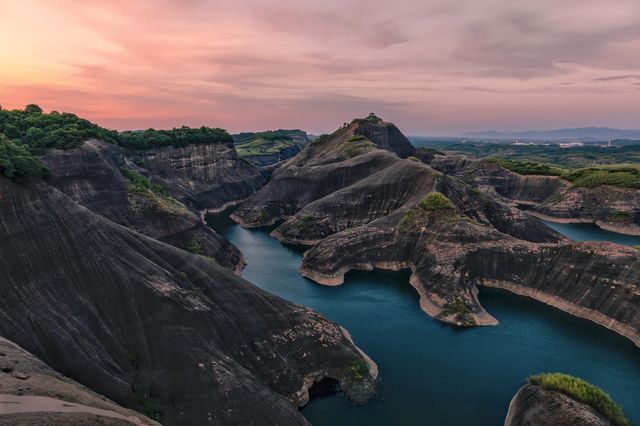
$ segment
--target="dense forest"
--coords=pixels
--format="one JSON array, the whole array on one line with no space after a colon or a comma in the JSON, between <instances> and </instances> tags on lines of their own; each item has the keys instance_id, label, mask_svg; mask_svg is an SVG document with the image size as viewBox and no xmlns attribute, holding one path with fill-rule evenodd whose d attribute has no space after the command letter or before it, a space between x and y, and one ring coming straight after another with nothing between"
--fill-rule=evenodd
<instances>
[{"instance_id":1,"label":"dense forest","mask_svg":"<svg viewBox=\"0 0 640 426\"><path fill-rule=\"evenodd\" d=\"M191 144L227 143L232 141L231 136L224 129L207 127L191 128L185 126L168 130L158 130L152 129L120 132L106 129L70 113L60 113L56 111L45 113L38 105L30 104L22 110L8 110L0 108L0 174L20 183L24 183L49 177L50 172L41 166L37 158L51 149L71 149L79 146L88 139L98 139L134 150L142 150L171 145L176 146L185 146Z\"/></svg>"}]
</instances>

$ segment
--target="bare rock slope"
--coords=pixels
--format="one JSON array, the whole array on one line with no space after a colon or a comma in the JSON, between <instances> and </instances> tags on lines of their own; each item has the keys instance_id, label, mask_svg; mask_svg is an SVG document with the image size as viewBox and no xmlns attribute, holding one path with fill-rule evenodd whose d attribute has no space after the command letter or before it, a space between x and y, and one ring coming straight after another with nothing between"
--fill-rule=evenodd
<instances>
[{"instance_id":1,"label":"bare rock slope","mask_svg":"<svg viewBox=\"0 0 640 426\"><path fill-rule=\"evenodd\" d=\"M80 205L65 194L45 184L22 186L0 177L0 269L3 273L0 303L0 335L20 345L53 368L123 406L142 412L166 424L307 424L296 406L306 403L310 385L327 377L340 382L346 395L361 403L372 394L376 368L353 344L341 328L314 312L263 292L207 258L178 249L120 225Z\"/></svg>"},{"instance_id":2,"label":"bare rock slope","mask_svg":"<svg viewBox=\"0 0 640 426\"><path fill-rule=\"evenodd\" d=\"M442 321L462 326L488 325L498 323L480 304L477 297L477 287L482 285L502 288L515 293L531 297L610 328L640 344L640 250L603 243L572 243L536 219L506 203L494 193L471 185L458 175L452 175L442 166L439 171L415 158L401 159L407 152L394 136L397 129L388 123L357 120L318 143L309 146L275 173L271 182L240 206L233 217L244 226L260 226L284 220L272 233L274 237L288 243L312 246L305 254L300 273L322 284L341 285L345 273L353 269L412 269L411 282L418 292L423 310ZM367 128L370 144L351 155L344 154L363 131ZM530 197L545 197L541 192ZM514 192L523 191L514 184Z\"/></svg>"}]
</instances>

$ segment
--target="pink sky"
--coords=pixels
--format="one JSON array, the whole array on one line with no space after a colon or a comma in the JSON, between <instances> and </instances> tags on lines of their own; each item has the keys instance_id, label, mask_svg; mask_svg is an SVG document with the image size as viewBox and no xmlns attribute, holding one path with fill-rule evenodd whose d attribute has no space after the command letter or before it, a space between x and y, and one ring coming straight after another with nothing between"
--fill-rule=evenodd
<instances>
[{"instance_id":1,"label":"pink sky","mask_svg":"<svg viewBox=\"0 0 640 426\"><path fill-rule=\"evenodd\" d=\"M374 111L410 134L459 134L472 130L521 130L594 125L640 129L640 2L636 0L397 0L386 2L351 0L3 0L0 33L0 106L13 109L35 101L46 110L71 111L111 128L165 128L183 124L219 126L233 131L297 127L318 133L332 130L352 118Z\"/></svg>"}]
</instances>

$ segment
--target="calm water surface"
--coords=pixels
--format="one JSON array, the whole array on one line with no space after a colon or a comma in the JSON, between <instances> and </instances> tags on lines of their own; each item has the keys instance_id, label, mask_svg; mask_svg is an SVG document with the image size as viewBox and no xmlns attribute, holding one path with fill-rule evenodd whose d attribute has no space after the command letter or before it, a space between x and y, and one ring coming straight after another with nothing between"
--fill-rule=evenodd
<instances>
[{"instance_id":1,"label":"calm water surface","mask_svg":"<svg viewBox=\"0 0 640 426\"><path fill-rule=\"evenodd\" d=\"M560 371L579 376L603 388L623 406L628 416L635 424L640 425L640 349L616 334L585 320L578 319L532 300L492 289L482 289L480 295L483 306L500 321L500 326L461 330L439 324L420 310L417 295L408 283L409 272L353 272L348 274L344 286L324 287L298 275L302 252L271 239L266 230L244 230L224 216L210 218L210 224L243 252L248 264L242 276L263 289L291 301L312 307L348 329L356 343L378 363L381 376L379 396L365 406L355 407L339 395L311 401L302 412L316 426L352 425L489 426L502 425L511 398L529 375L541 372Z\"/></svg>"},{"instance_id":2,"label":"calm water surface","mask_svg":"<svg viewBox=\"0 0 640 426\"><path fill-rule=\"evenodd\" d=\"M607 241L619 244L633 246L640 245L640 236L634 236L621 234L601 229L596 224L580 223L559 223L545 222L548 226L570 238L577 241Z\"/></svg>"}]
</instances>

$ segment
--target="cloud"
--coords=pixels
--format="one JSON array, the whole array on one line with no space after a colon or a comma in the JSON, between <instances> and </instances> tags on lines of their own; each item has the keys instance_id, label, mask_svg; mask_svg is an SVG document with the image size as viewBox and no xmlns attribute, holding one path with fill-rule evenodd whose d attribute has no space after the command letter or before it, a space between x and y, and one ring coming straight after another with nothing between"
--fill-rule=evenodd
<instances>
[{"instance_id":1,"label":"cloud","mask_svg":"<svg viewBox=\"0 0 640 426\"><path fill-rule=\"evenodd\" d=\"M8 3L0 36L4 59L0 69L0 101L6 106L20 106L37 100L47 108L76 111L103 124L120 128L193 124L217 125L236 130L291 126L327 132L348 119L373 110L399 122L413 133L461 133L478 125L494 127L601 124L638 127L632 112L640 100L637 91L626 91L624 85L640 74L640 56L632 54L640 49L640 4L635 0L582 0L579 9L572 2L505 0L428 0L402 0L376 5L364 0L296 0L249 0L241 2L226 0L142 0L134 2L122 0L26 0ZM581 103L572 109L583 116L568 113L575 102Z\"/></svg>"}]
</instances>

